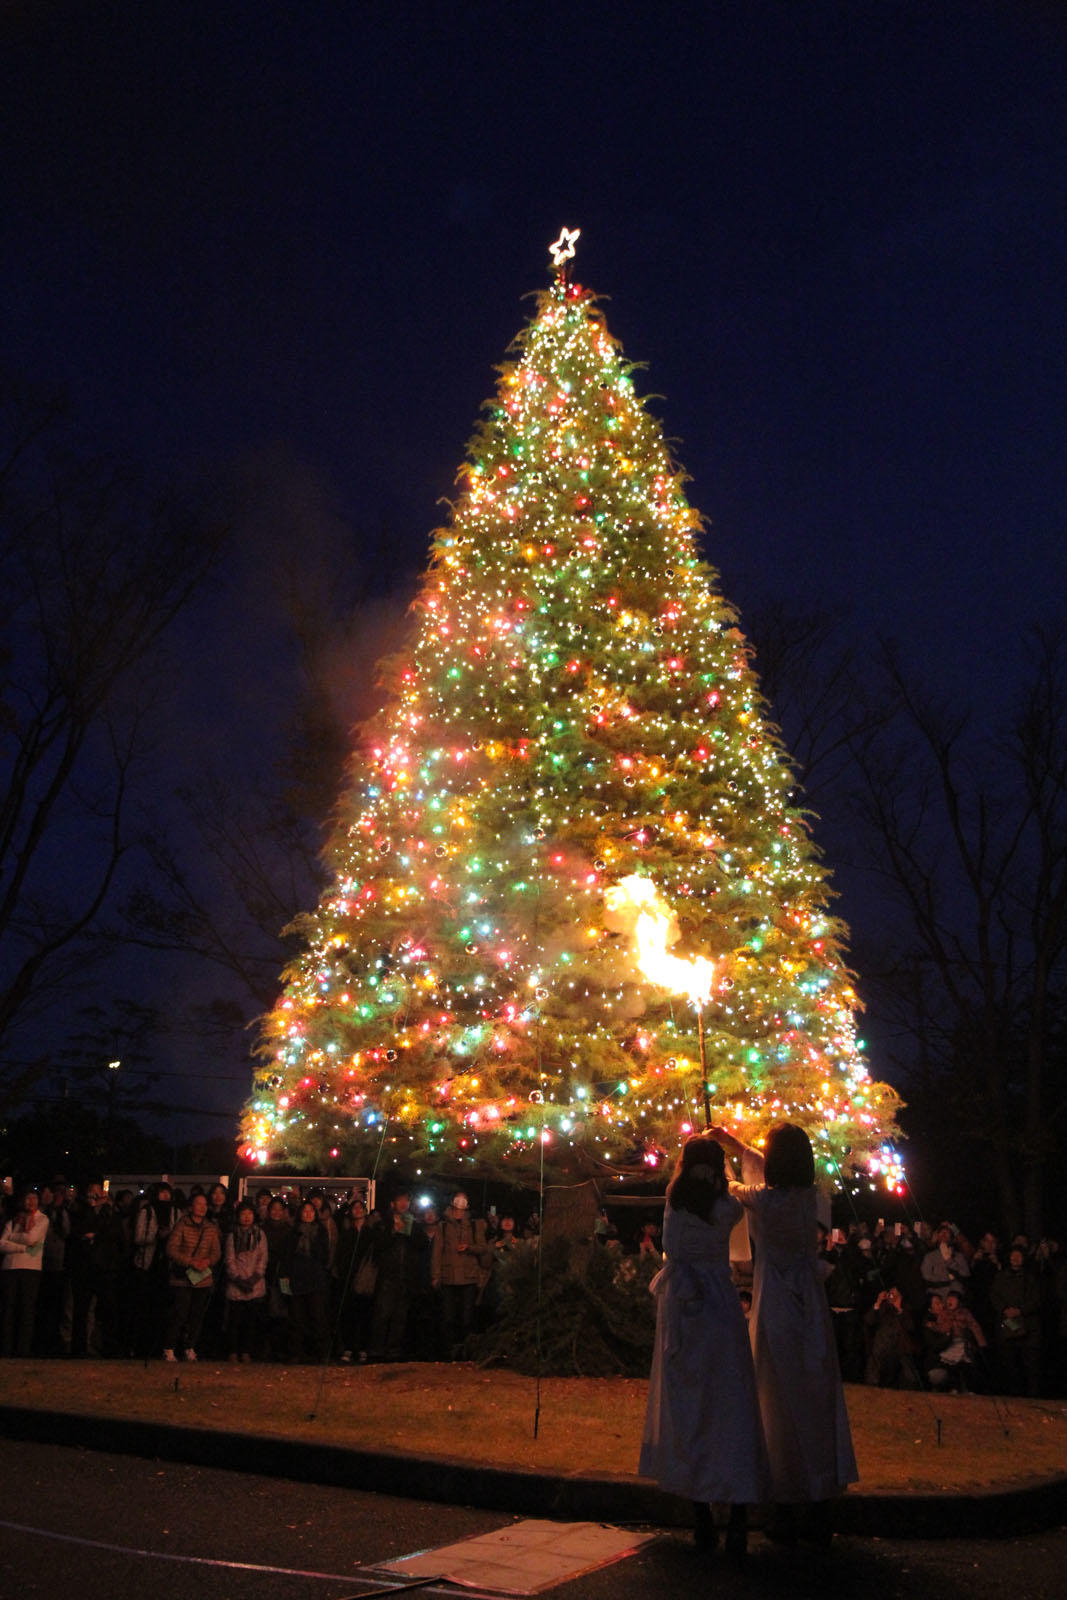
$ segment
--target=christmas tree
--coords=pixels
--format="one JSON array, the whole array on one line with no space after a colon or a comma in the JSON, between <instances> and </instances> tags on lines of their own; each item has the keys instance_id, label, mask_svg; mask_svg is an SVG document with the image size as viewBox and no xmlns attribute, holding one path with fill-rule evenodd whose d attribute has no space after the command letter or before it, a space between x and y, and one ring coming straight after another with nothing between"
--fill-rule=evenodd
<instances>
[{"instance_id":1,"label":"christmas tree","mask_svg":"<svg viewBox=\"0 0 1067 1600\"><path fill-rule=\"evenodd\" d=\"M856 1030L857 1000L826 872L794 794L795 775L759 691L749 647L694 541L701 527L665 441L592 294L567 276L577 232L564 231L552 250L557 273L514 346L471 444L448 525L435 532L408 653L384 666L385 709L362 730L328 849L330 883L316 911L296 924L303 952L285 974L283 995L266 1020L241 1142L246 1158L344 1169L527 1171L541 1163L646 1176L708 1119L727 1121L752 1143L784 1116L810 1129L824 1174L886 1158L897 1096L868 1076Z\"/></svg>"}]
</instances>

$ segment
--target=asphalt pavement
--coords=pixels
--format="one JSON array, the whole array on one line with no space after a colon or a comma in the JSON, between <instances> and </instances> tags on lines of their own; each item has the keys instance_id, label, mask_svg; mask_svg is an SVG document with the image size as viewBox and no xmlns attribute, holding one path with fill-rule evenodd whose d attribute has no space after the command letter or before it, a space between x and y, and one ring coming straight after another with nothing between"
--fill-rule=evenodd
<instances>
[{"instance_id":1,"label":"asphalt pavement","mask_svg":"<svg viewBox=\"0 0 1067 1600\"><path fill-rule=\"evenodd\" d=\"M439 1584L405 1591L379 1567L383 1561L507 1526L514 1518L502 1513L373 1493L373 1484L354 1489L24 1441L0 1440L0 1474L6 1490L0 1510L0 1595L6 1600L204 1600L335 1600L400 1592L477 1600L472 1592ZM826 1552L805 1545L789 1552L754 1534L744 1572L696 1551L685 1531L663 1530L636 1554L551 1590L563 1600L675 1600L694 1586L738 1600L847 1594L867 1600L1004 1600L1062 1600L1067 1562L1067 1528L1023 1538L903 1541L838 1537Z\"/></svg>"}]
</instances>

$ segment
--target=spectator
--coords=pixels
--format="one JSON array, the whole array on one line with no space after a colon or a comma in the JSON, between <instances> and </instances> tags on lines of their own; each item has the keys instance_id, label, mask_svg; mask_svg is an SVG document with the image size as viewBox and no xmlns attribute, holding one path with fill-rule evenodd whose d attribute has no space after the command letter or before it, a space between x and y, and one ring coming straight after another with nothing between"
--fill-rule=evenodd
<instances>
[{"instance_id":1,"label":"spectator","mask_svg":"<svg viewBox=\"0 0 1067 1600\"><path fill-rule=\"evenodd\" d=\"M905 1310L899 1289L894 1287L880 1293L864 1319L869 1335L869 1345L863 1381L868 1385L888 1388L918 1388L917 1374L913 1357L912 1322L910 1314Z\"/></svg>"},{"instance_id":2,"label":"spectator","mask_svg":"<svg viewBox=\"0 0 1067 1600\"><path fill-rule=\"evenodd\" d=\"M169 1267L170 1304L163 1355L166 1362L176 1361L178 1347L183 1348L186 1361L197 1361L196 1345L215 1286L214 1271L221 1259L221 1240L218 1225L208 1214L209 1202L203 1192L192 1196L188 1209L172 1230L165 1245Z\"/></svg>"},{"instance_id":3,"label":"spectator","mask_svg":"<svg viewBox=\"0 0 1067 1600\"><path fill-rule=\"evenodd\" d=\"M913 1328L917 1326L925 1310L926 1304L926 1287L915 1252L914 1240L909 1233L903 1233L891 1242L879 1265L886 1288L895 1288L899 1289L903 1310L911 1316Z\"/></svg>"},{"instance_id":4,"label":"spectator","mask_svg":"<svg viewBox=\"0 0 1067 1600\"><path fill-rule=\"evenodd\" d=\"M71 1356L84 1359L91 1352L106 1358L119 1354L119 1290L122 1261L122 1228L108 1203L102 1182L89 1183L83 1204L76 1208L72 1217L68 1251L72 1298Z\"/></svg>"},{"instance_id":5,"label":"spectator","mask_svg":"<svg viewBox=\"0 0 1067 1600\"><path fill-rule=\"evenodd\" d=\"M412 1281L408 1320L408 1343L415 1360L437 1362L441 1355L441 1323L440 1290L433 1285L433 1249L442 1225L435 1205L425 1205L416 1223L416 1251L412 1264Z\"/></svg>"},{"instance_id":6,"label":"spectator","mask_svg":"<svg viewBox=\"0 0 1067 1600\"><path fill-rule=\"evenodd\" d=\"M662 1260L659 1239L659 1231L654 1223L648 1222L642 1224L637 1244L637 1255L642 1256L648 1256L658 1261Z\"/></svg>"},{"instance_id":7,"label":"spectator","mask_svg":"<svg viewBox=\"0 0 1067 1600\"><path fill-rule=\"evenodd\" d=\"M318 1221L326 1228L330 1247L330 1266L332 1270L336 1250L338 1230L332 1209L323 1190L317 1188L309 1191L307 1198L313 1204Z\"/></svg>"},{"instance_id":8,"label":"spectator","mask_svg":"<svg viewBox=\"0 0 1067 1600\"><path fill-rule=\"evenodd\" d=\"M358 1195L342 1213L338 1225L338 1243L334 1263L334 1277L338 1298L337 1307L342 1361L366 1362L370 1343L371 1320L378 1269L374 1259L374 1229L368 1218L364 1202Z\"/></svg>"},{"instance_id":9,"label":"spectator","mask_svg":"<svg viewBox=\"0 0 1067 1600\"><path fill-rule=\"evenodd\" d=\"M200 1353L219 1358L228 1351L224 1327L227 1305L224 1289L224 1269L221 1257L212 1274L216 1291L209 1301L199 1339ZM221 1248L234 1225L234 1209L225 1183L217 1182L207 1190L208 1216L218 1227Z\"/></svg>"},{"instance_id":10,"label":"spectator","mask_svg":"<svg viewBox=\"0 0 1067 1600\"><path fill-rule=\"evenodd\" d=\"M48 1218L49 1226L44 1243L40 1288L37 1307L35 1339L35 1352L46 1357L58 1356L62 1350L60 1333L66 1278L66 1252L70 1229L70 1214L65 1180L61 1179L40 1189L40 1209Z\"/></svg>"},{"instance_id":11,"label":"spectator","mask_svg":"<svg viewBox=\"0 0 1067 1600\"><path fill-rule=\"evenodd\" d=\"M1041 1287L1038 1279L1027 1263L1024 1250L1014 1243L1009 1253L1008 1264L993 1280L990 1297L996 1323L996 1347L1002 1378L1010 1394L1035 1396L1039 1393L1042 1355L1041 1338Z\"/></svg>"},{"instance_id":12,"label":"spectator","mask_svg":"<svg viewBox=\"0 0 1067 1600\"><path fill-rule=\"evenodd\" d=\"M960 1295L954 1290L948 1290L943 1300L938 1295L938 1306L932 1313L935 1330L944 1338L939 1343L936 1364L929 1369L931 1387L943 1387L963 1393L970 1392L979 1353L987 1344L985 1334L973 1314L963 1305Z\"/></svg>"},{"instance_id":13,"label":"spectator","mask_svg":"<svg viewBox=\"0 0 1067 1600\"><path fill-rule=\"evenodd\" d=\"M259 1324L266 1295L268 1248L266 1235L256 1222L255 1206L246 1200L237 1206L234 1229L224 1239L225 1298L227 1303L227 1333L230 1362L250 1362L258 1345Z\"/></svg>"},{"instance_id":14,"label":"spectator","mask_svg":"<svg viewBox=\"0 0 1067 1600\"><path fill-rule=\"evenodd\" d=\"M841 1374L846 1381L859 1382L863 1376L864 1362L863 1317L867 1308L866 1265L858 1246L851 1242L847 1244L835 1244L829 1253L822 1257L823 1262L831 1267L825 1281L825 1292L831 1309L834 1337Z\"/></svg>"},{"instance_id":15,"label":"spectator","mask_svg":"<svg viewBox=\"0 0 1067 1600\"><path fill-rule=\"evenodd\" d=\"M955 1245L953 1230L950 1224L943 1223L934 1234L932 1246L922 1257L921 1272L928 1289L934 1289L943 1296L948 1289L953 1288L961 1295L970 1276L970 1266L965 1254Z\"/></svg>"},{"instance_id":16,"label":"spectator","mask_svg":"<svg viewBox=\"0 0 1067 1600\"><path fill-rule=\"evenodd\" d=\"M494 1252L498 1254L509 1255L515 1251L520 1245L521 1241L517 1235L515 1219L511 1214L505 1214L501 1216L497 1235L493 1243Z\"/></svg>"},{"instance_id":17,"label":"spectator","mask_svg":"<svg viewBox=\"0 0 1067 1600\"><path fill-rule=\"evenodd\" d=\"M326 1360L330 1339L328 1312L330 1244L327 1230L319 1220L314 1204L308 1199L300 1204L296 1222L286 1241L280 1284L288 1299L289 1340L289 1359L293 1362L316 1362Z\"/></svg>"},{"instance_id":18,"label":"spectator","mask_svg":"<svg viewBox=\"0 0 1067 1600\"><path fill-rule=\"evenodd\" d=\"M610 1219L606 1210L601 1207L594 1225L594 1240L601 1244L606 1244L611 1241L619 1238L617 1226Z\"/></svg>"},{"instance_id":19,"label":"spectator","mask_svg":"<svg viewBox=\"0 0 1067 1600\"><path fill-rule=\"evenodd\" d=\"M480 1289L484 1286L483 1273L491 1263L487 1248L484 1223L470 1217L468 1197L462 1191L455 1193L442 1218L440 1233L434 1242L432 1281L441 1290L442 1340L446 1359L457 1360L471 1330Z\"/></svg>"},{"instance_id":20,"label":"spectator","mask_svg":"<svg viewBox=\"0 0 1067 1600\"><path fill-rule=\"evenodd\" d=\"M860 1308L864 1313L871 1308L878 1294L884 1287L879 1263L875 1256L874 1242L866 1232L856 1231L851 1234L845 1248L853 1263L853 1268L860 1290Z\"/></svg>"},{"instance_id":21,"label":"spectator","mask_svg":"<svg viewBox=\"0 0 1067 1600\"><path fill-rule=\"evenodd\" d=\"M139 1196L132 1190L126 1187L109 1195L113 1218L117 1231L118 1267L113 1355L129 1356L133 1350L135 1302L133 1271L133 1231Z\"/></svg>"},{"instance_id":22,"label":"spectator","mask_svg":"<svg viewBox=\"0 0 1067 1600\"><path fill-rule=\"evenodd\" d=\"M392 1197L389 1213L376 1225L374 1237L374 1259L377 1271L372 1317L370 1359L376 1361L397 1361L405 1359L407 1354L407 1326L411 1294L417 1283L417 1254L428 1246L424 1236L416 1232L410 1209L410 1193L401 1188Z\"/></svg>"},{"instance_id":23,"label":"spectator","mask_svg":"<svg viewBox=\"0 0 1067 1600\"><path fill-rule=\"evenodd\" d=\"M41 1211L38 1193L29 1189L23 1195L14 1218L7 1222L0 1235L0 1254L3 1258L0 1276L3 1292L3 1320L0 1352L5 1357L30 1357L33 1345L36 1309L42 1276L44 1246L49 1227L49 1218Z\"/></svg>"},{"instance_id":24,"label":"spectator","mask_svg":"<svg viewBox=\"0 0 1067 1600\"><path fill-rule=\"evenodd\" d=\"M933 1376L940 1367L940 1355L948 1341L948 1334L944 1331L941 1320L944 1306L943 1297L934 1290L929 1296L921 1327L923 1372L930 1387L938 1387L942 1378Z\"/></svg>"},{"instance_id":25,"label":"spectator","mask_svg":"<svg viewBox=\"0 0 1067 1600\"><path fill-rule=\"evenodd\" d=\"M208 1192L208 1216L217 1226L221 1240L234 1226L234 1214L226 1185L220 1182L213 1185Z\"/></svg>"},{"instance_id":26,"label":"spectator","mask_svg":"<svg viewBox=\"0 0 1067 1600\"><path fill-rule=\"evenodd\" d=\"M147 1359L158 1356L162 1347L163 1321L166 1313L168 1271L166 1253L166 1243L179 1215L169 1183L162 1181L152 1186L135 1213L133 1228L131 1294L131 1347L133 1355Z\"/></svg>"},{"instance_id":27,"label":"spectator","mask_svg":"<svg viewBox=\"0 0 1067 1600\"><path fill-rule=\"evenodd\" d=\"M991 1297L992 1283L1002 1269L1006 1259L995 1235L988 1231L981 1235L971 1262L970 1302L974 1314L982 1326L988 1341L994 1338L995 1328Z\"/></svg>"},{"instance_id":28,"label":"spectator","mask_svg":"<svg viewBox=\"0 0 1067 1600\"><path fill-rule=\"evenodd\" d=\"M268 1245L266 1302L263 1312L264 1319L263 1332L264 1353L272 1360L284 1360L289 1352L289 1315L287 1297L282 1291L281 1284L292 1226L292 1220L284 1200L277 1196L271 1196L268 1201L266 1217L262 1226Z\"/></svg>"}]
</instances>

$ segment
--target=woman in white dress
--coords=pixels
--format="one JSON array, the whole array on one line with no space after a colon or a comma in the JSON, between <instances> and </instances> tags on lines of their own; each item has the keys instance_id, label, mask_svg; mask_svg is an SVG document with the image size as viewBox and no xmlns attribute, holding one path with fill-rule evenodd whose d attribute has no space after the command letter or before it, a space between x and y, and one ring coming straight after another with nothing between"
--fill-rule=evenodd
<instances>
[{"instance_id":1,"label":"woman in white dress","mask_svg":"<svg viewBox=\"0 0 1067 1600\"><path fill-rule=\"evenodd\" d=\"M693 1501L696 1541L702 1548L715 1548L717 1537L710 1509L712 1502L731 1506L726 1551L740 1557L745 1550L747 1505L766 1498L767 1468L747 1326L729 1266L729 1240L742 1208L728 1193L724 1155L718 1144L704 1136L686 1142L667 1193L663 1234L665 1265L650 1285L657 1298L657 1325L639 1473L657 1481L663 1489Z\"/></svg>"},{"instance_id":2,"label":"woman in white dress","mask_svg":"<svg viewBox=\"0 0 1067 1600\"><path fill-rule=\"evenodd\" d=\"M730 1193L746 1207L754 1246L755 1272L750 1330L761 1412L771 1471L771 1498L779 1509L774 1530L789 1542L797 1538L796 1506L810 1506L808 1532L817 1537L829 1536L829 1522L822 1507L858 1478L841 1381L829 1305L817 1263L817 1226L813 1152L807 1134L798 1125L783 1123L770 1130L764 1155L745 1146L723 1128L708 1130L730 1155L740 1157L743 1183L730 1183Z\"/></svg>"}]
</instances>

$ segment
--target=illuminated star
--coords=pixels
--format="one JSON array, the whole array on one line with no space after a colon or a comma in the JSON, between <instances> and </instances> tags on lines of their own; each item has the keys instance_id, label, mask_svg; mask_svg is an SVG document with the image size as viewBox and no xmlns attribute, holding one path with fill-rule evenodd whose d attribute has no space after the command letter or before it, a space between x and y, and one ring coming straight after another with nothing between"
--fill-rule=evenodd
<instances>
[{"instance_id":1,"label":"illuminated star","mask_svg":"<svg viewBox=\"0 0 1067 1600\"><path fill-rule=\"evenodd\" d=\"M559 239L549 246L553 265L559 268L575 256L575 244L580 235L580 229L569 229L563 226Z\"/></svg>"}]
</instances>

